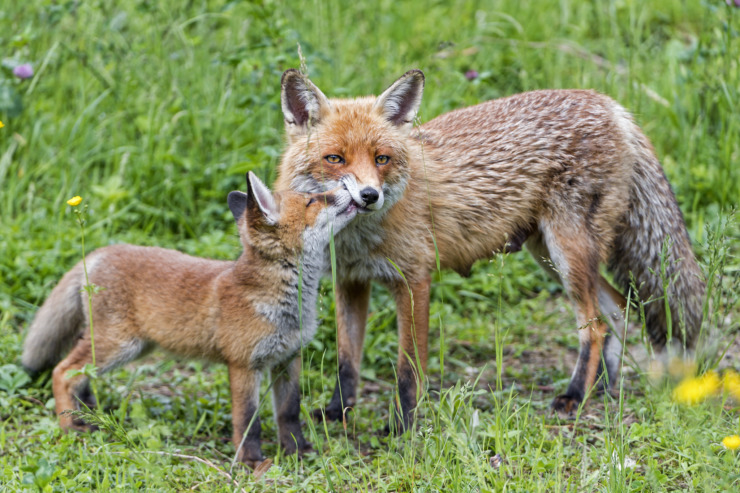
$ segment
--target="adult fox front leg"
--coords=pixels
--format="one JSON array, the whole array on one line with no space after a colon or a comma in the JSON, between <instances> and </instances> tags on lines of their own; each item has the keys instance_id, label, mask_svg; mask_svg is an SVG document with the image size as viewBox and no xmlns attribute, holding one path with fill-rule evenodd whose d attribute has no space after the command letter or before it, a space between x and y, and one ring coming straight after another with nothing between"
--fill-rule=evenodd
<instances>
[{"instance_id":1,"label":"adult fox front leg","mask_svg":"<svg viewBox=\"0 0 740 493\"><path fill-rule=\"evenodd\" d=\"M344 184L363 213L336 237L340 359L339 390L331 404L354 403L364 329L367 287L373 279L390 286L397 298L400 341L398 367L403 423L407 424L417 396L404 381L417 381L426 360L427 313L429 273L436 268L435 243L441 266L466 275L474 262L501 251L515 251L525 245L553 276L561 281L575 308L581 348L568 391L553 401L553 408L561 415L572 416L605 369L604 381L613 382L618 364L618 339L610 336L600 315L613 316L622 300L600 276L599 265L606 264L620 289L627 291L633 278L641 301L665 297L669 304L651 303L644 305L649 336L657 347L665 343L671 333L690 345L700 328L704 286L678 205L649 142L626 110L605 95L583 90L545 90L520 94L447 113L415 129L412 124L420 103L425 79L419 70L407 72L378 97L330 100L305 76L291 69L282 78L282 104L288 140L276 187L317 193ZM672 280L666 293L659 273L665 264L665 278ZM408 379L408 362L418 362L414 379ZM403 288L414 293L413 305L402 296ZM410 342L416 340L414 356L409 358ZM663 265L661 258L664 245L668 245Z\"/></svg>"},{"instance_id":2,"label":"adult fox front leg","mask_svg":"<svg viewBox=\"0 0 740 493\"><path fill-rule=\"evenodd\" d=\"M338 366L336 387L330 401L325 410L319 409L314 411L314 417L319 418L324 417L330 420L341 420L347 411L351 410L356 404L356 387L359 379L359 375L371 287L369 282L346 282L338 281L336 289L337 345L338 357Z\"/></svg>"}]
</instances>

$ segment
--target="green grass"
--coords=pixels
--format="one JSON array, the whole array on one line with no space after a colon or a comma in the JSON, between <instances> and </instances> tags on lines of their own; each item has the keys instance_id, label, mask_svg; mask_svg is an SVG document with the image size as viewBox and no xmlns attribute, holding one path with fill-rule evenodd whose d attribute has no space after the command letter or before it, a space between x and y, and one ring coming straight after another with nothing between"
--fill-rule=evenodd
<instances>
[{"instance_id":1,"label":"green grass","mask_svg":"<svg viewBox=\"0 0 740 493\"><path fill-rule=\"evenodd\" d=\"M235 487L218 471L231 471L229 382L224 367L153 356L98 380L106 431L84 436L60 434L50 403L52 397L48 377L29 382L18 366L24 329L57 280L81 257L79 229L66 199L79 194L90 208L85 241L89 248L120 242L172 247L203 256L234 259L240 247L225 199L227 192L243 187L245 171L253 170L271 183L283 145L278 80L285 69L298 66L297 43L301 45L312 80L331 97L378 93L409 68L421 68L428 77L420 117L424 122L448 110L521 91L543 88L592 88L612 96L632 112L654 144L681 206L704 269L715 281L710 325L720 328L712 340L720 352L737 334L740 232L736 218L725 228L725 240L709 235L740 199L740 11L720 1L579 1L351 2L207 1L55 2L29 0L0 6L0 121L0 305L0 490L71 491L121 489L231 491ZM358 407L346 425L310 423L306 412L329 401L335 378L334 309L328 282L321 298L322 329L304 353L305 428L318 452L301 460L279 454L269 402L263 409L263 450L277 464L258 482L236 466L232 476L245 490L520 491L728 491L738 488L740 459L719 445L723 437L740 432L740 411L732 401L712 400L689 409L672 402L670 380L652 381L628 359L619 399L592 398L576 423L561 423L545 412L551 398L565 388L577 350L575 319L565 299L525 253L479 263L468 280L446 271L433 287L428 391L423 396L416 432L390 440L381 434L390 414L397 340L393 304L387 291L374 287ZM21 82L11 74L13 65L31 61L36 77ZM720 366L740 367L737 343L731 347ZM629 332L629 349L641 348L639 328ZM498 452L505 459L500 469L490 467L489 458ZM465 71L478 70L479 78L468 82ZM635 467L617 467L629 458Z\"/></svg>"}]
</instances>

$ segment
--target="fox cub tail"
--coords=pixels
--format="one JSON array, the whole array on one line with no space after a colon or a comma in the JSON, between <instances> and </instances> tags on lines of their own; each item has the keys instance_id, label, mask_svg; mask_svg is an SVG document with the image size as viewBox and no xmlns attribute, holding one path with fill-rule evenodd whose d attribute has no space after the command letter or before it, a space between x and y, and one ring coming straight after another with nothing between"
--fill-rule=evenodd
<instances>
[{"instance_id":1,"label":"fox cub tail","mask_svg":"<svg viewBox=\"0 0 740 493\"><path fill-rule=\"evenodd\" d=\"M77 335L81 331L85 319L81 291L84 280L83 266L80 262L64 276L38 311L29 328L24 344L22 363L26 370L33 373L54 367L77 340Z\"/></svg>"}]
</instances>

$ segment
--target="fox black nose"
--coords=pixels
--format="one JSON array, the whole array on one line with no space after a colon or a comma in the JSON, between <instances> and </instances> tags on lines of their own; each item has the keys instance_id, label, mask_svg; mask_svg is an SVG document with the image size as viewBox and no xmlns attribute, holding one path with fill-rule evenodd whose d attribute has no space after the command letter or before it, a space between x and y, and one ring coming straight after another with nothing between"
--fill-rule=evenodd
<instances>
[{"instance_id":1,"label":"fox black nose","mask_svg":"<svg viewBox=\"0 0 740 493\"><path fill-rule=\"evenodd\" d=\"M367 205L373 204L377 202L379 198L379 194L378 191L371 187L366 187L359 193L362 199L365 203Z\"/></svg>"}]
</instances>

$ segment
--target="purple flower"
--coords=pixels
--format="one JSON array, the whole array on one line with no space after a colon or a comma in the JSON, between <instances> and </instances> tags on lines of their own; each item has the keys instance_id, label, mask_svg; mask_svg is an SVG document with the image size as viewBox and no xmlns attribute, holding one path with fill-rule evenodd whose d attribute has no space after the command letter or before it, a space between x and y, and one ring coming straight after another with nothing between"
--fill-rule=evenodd
<instances>
[{"instance_id":1,"label":"purple flower","mask_svg":"<svg viewBox=\"0 0 740 493\"><path fill-rule=\"evenodd\" d=\"M33 77L34 72L31 64L25 63L27 64L23 64L16 66L13 70L13 74L17 77L21 79L27 79Z\"/></svg>"},{"instance_id":2,"label":"purple flower","mask_svg":"<svg viewBox=\"0 0 740 493\"><path fill-rule=\"evenodd\" d=\"M476 70L468 70L465 74L465 78L470 81L474 80L474 79L478 78L479 74Z\"/></svg>"},{"instance_id":3,"label":"purple flower","mask_svg":"<svg viewBox=\"0 0 740 493\"><path fill-rule=\"evenodd\" d=\"M740 7L740 0L726 0L726 4L731 6Z\"/></svg>"}]
</instances>

